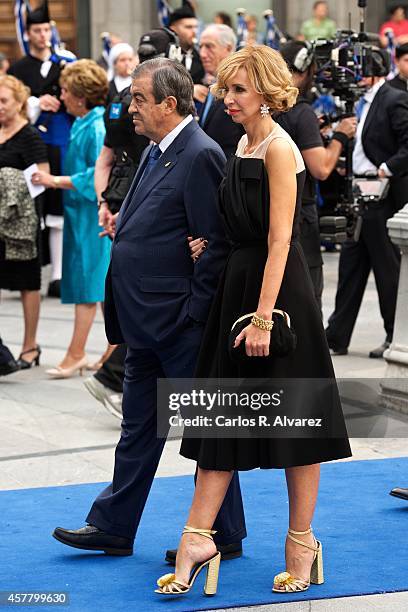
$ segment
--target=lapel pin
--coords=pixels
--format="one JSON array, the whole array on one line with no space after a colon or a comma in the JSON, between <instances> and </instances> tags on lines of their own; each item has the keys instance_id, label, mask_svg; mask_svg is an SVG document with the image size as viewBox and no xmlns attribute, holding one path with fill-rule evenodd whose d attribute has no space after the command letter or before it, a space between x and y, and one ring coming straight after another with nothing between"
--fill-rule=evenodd
<instances>
[{"instance_id":1,"label":"lapel pin","mask_svg":"<svg viewBox=\"0 0 408 612\"><path fill-rule=\"evenodd\" d=\"M165 162L165 166L166 168L170 166L172 162L170 161L166 163Z\"/></svg>"}]
</instances>

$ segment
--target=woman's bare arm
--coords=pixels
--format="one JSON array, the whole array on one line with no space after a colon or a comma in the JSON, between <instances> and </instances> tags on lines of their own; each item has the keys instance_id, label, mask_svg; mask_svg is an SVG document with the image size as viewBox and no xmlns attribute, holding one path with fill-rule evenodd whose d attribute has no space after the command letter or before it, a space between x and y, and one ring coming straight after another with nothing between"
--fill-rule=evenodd
<instances>
[{"instance_id":1,"label":"woman's bare arm","mask_svg":"<svg viewBox=\"0 0 408 612\"><path fill-rule=\"evenodd\" d=\"M262 285L256 313L265 320L271 320L272 314L281 285L286 265L290 244L297 192L296 169L296 163L290 144L281 139L277 139L269 145L265 161L268 177L270 196L270 218L268 238L268 255L264 271ZM245 349L248 356L269 356L270 332L250 324L237 336L234 346L237 347L245 338Z\"/></svg>"},{"instance_id":2,"label":"woman's bare arm","mask_svg":"<svg viewBox=\"0 0 408 612\"><path fill-rule=\"evenodd\" d=\"M265 160L265 164L268 175L270 198L270 219L268 239L268 256L264 271L263 281L257 311L258 315L266 319L271 319L272 312L279 292L283 277L290 245L297 192L296 165L293 151L289 143L281 139L276 139L269 145Z\"/></svg>"}]
</instances>

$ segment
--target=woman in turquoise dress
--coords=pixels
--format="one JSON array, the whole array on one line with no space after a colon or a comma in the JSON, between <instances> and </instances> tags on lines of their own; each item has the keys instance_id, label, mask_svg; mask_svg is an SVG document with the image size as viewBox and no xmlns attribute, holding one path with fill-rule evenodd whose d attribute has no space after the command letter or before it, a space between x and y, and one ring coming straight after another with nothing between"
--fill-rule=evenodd
<instances>
[{"instance_id":1,"label":"woman in turquoise dress","mask_svg":"<svg viewBox=\"0 0 408 612\"><path fill-rule=\"evenodd\" d=\"M64 197L63 272L61 286L61 295L62 303L75 304L75 322L73 335L65 357L57 367L47 371L53 378L66 378L80 371L88 365L85 349L86 343L96 312L97 303L104 301L104 283L110 256L110 241L108 237L100 237L101 228L98 223L98 205L94 185L94 176L95 164L104 143L105 131L103 117L105 109L103 105L108 91L108 83L105 71L92 60L80 60L67 66L61 74L62 99L68 112L76 117L71 132L68 150L64 167L66 176L55 176L42 172L36 173L33 177L34 184L41 184L48 188L61 188L65 190Z\"/></svg>"}]
</instances>

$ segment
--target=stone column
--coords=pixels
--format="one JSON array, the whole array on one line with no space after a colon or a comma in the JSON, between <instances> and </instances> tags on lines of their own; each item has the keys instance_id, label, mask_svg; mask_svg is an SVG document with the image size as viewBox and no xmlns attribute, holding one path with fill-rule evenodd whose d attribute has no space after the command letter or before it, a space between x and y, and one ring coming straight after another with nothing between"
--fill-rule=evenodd
<instances>
[{"instance_id":1,"label":"stone column","mask_svg":"<svg viewBox=\"0 0 408 612\"><path fill-rule=\"evenodd\" d=\"M388 220L387 225L390 238L401 250L401 265L393 340L390 347L384 354L387 365L385 378L382 382L379 402L381 406L398 410L408 414L408 203L405 207Z\"/></svg>"},{"instance_id":2,"label":"stone column","mask_svg":"<svg viewBox=\"0 0 408 612\"><path fill-rule=\"evenodd\" d=\"M99 56L101 51L100 33L104 31L111 31L121 36L125 42L128 42L137 48L138 42L142 34L156 25L157 19L156 5L154 0L90 0L91 24L92 56L95 58Z\"/></svg>"}]
</instances>

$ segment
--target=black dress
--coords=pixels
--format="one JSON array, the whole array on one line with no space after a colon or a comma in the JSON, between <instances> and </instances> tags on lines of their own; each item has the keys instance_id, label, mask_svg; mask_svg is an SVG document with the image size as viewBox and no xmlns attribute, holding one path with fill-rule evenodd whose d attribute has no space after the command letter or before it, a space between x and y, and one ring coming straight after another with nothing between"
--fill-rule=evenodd
<instances>
[{"instance_id":1,"label":"black dress","mask_svg":"<svg viewBox=\"0 0 408 612\"><path fill-rule=\"evenodd\" d=\"M23 170L35 163L39 164L47 162L47 151L46 146L39 135L36 129L30 125L26 125L4 143L0 144L0 168L9 167ZM5 260L5 246L4 242L0 240L0 288L12 290L39 290L41 286L41 271L40 254L34 259L26 261L11 261Z\"/></svg>"},{"instance_id":2,"label":"black dress","mask_svg":"<svg viewBox=\"0 0 408 612\"><path fill-rule=\"evenodd\" d=\"M273 131L251 156L243 156L247 136L242 137L236 155L229 160L226 177L220 187L220 209L227 235L233 244L207 322L196 370L196 378L235 378L286 379L293 378L334 379L334 373L320 313L315 300L311 281L302 249L298 240L302 190L305 176L304 165L297 147L283 129L276 125ZM264 269L268 255L269 207L268 176L263 162L269 142L276 137L283 138L290 142L296 158L298 188L291 243L283 279L275 307L289 312L298 340L296 349L290 356L282 358L262 358L239 366L230 359L228 351L228 335L235 320L244 314L256 311L262 284ZM184 435L180 451L183 456L196 460L201 468L220 470L247 470L255 468L281 468L305 465L347 457L351 454L336 386L332 404L327 407L341 424L342 437L318 438L194 438Z\"/></svg>"}]
</instances>

